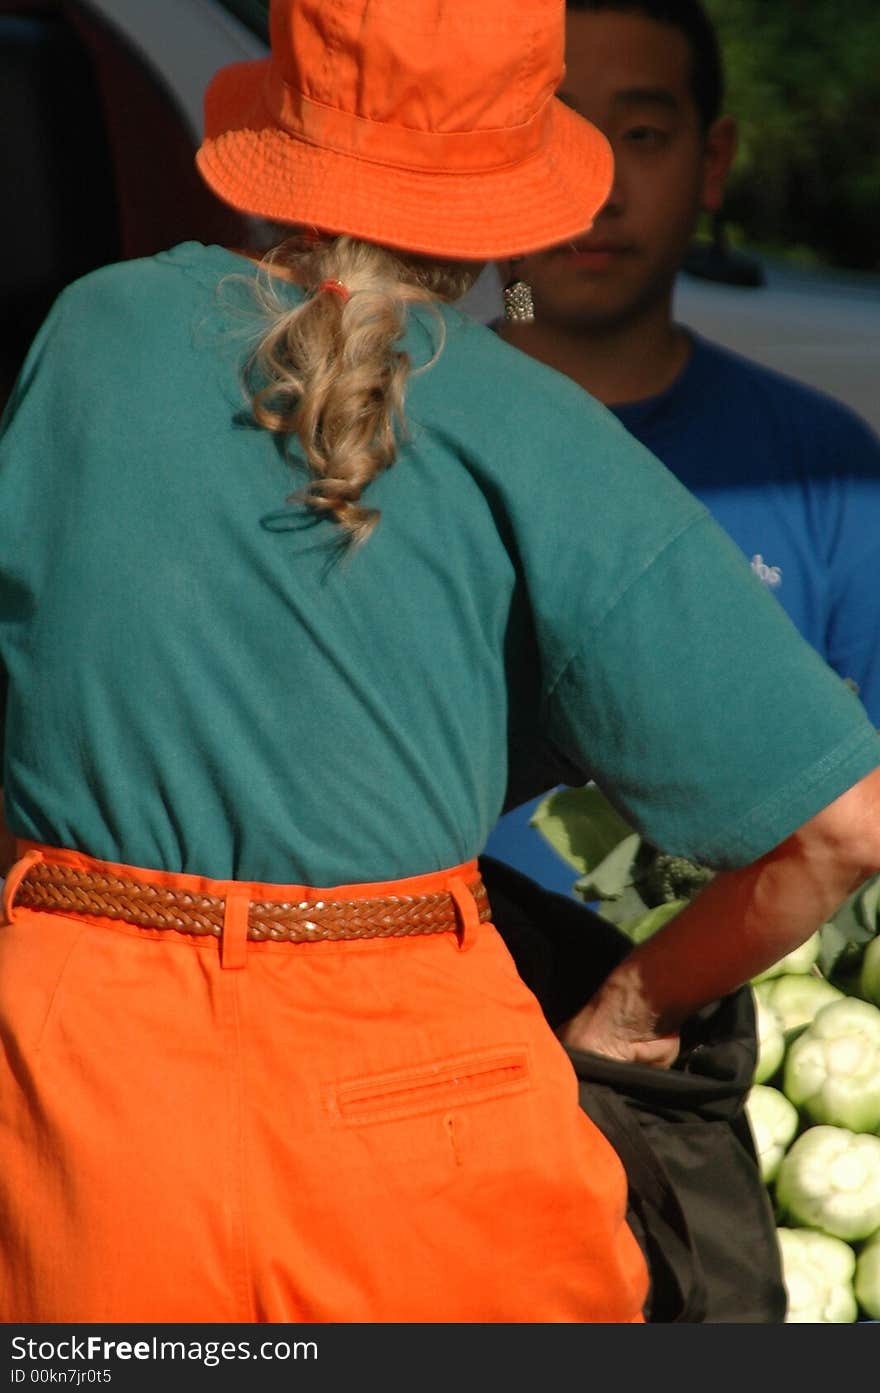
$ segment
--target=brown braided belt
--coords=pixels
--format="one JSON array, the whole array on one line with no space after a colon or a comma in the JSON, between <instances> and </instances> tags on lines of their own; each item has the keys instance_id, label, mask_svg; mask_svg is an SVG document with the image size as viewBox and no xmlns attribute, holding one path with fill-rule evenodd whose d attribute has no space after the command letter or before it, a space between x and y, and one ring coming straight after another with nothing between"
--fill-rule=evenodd
<instances>
[{"instance_id":1,"label":"brown braided belt","mask_svg":"<svg viewBox=\"0 0 880 1393\"><path fill-rule=\"evenodd\" d=\"M58 864L38 862L27 871L15 893L15 902L25 907L57 913L103 917L146 928L168 930L195 935L221 935L226 900L219 896L203 895L145 883L108 873L81 870ZM460 924L453 896L448 890L433 893L344 900L306 900L299 902L252 901L249 905L247 939L291 943L433 934L459 930ZM481 923L490 918L488 896L479 878L466 887L474 897Z\"/></svg>"}]
</instances>

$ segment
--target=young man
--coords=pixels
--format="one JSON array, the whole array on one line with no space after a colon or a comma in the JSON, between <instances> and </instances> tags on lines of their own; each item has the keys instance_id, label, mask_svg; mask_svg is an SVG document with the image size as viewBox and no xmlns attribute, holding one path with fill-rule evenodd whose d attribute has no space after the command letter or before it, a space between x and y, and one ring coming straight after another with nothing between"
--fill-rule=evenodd
<instances>
[{"instance_id":1,"label":"young man","mask_svg":"<svg viewBox=\"0 0 880 1393\"><path fill-rule=\"evenodd\" d=\"M570 244L500 267L503 280L522 279L533 288L534 321L505 321L498 330L509 342L572 378L603 403L701 499L747 555L758 577L769 586L802 634L842 677L855 683L870 717L880 727L880 443L865 423L832 399L709 343L675 322L672 310L674 282L702 212L719 210L736 146L736 123L721 112L722 72L716 36L699 0L568 0L564 100L602 129L613 145L617 172L612 193L588 235ZM520 869L549 888L569 893L575 874L528 824L537 799L505 815L490 838L487 853Z\"/></svg>"}]
</instances>

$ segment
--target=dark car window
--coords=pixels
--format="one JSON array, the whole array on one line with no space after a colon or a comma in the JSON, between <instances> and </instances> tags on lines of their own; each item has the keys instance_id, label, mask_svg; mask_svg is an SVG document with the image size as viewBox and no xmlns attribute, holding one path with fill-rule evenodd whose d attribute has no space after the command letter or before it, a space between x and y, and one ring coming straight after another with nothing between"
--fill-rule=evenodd
<instances>
[{"instance_id":1,"label":"dark car window","mask_svg":"<svg viewBox=\"0 0 880 1393\"><path fill-rule=\"evenodd\" d=\"M0 406L7 398L30 341L58 292L70 281L109 261L146 256L190 238L234 246L242 244L244 221L207 191L194 166L194 134L162 71L146 59L121 26L111 23L89 4L41 0L0 0L0 128L15 132L15 140L0 140L0 200L15 213L0 220ZM236 0L225 7L243 16L246 9L265 32L268 6L255 0Z\"/></svg>"},{"instance_id":2,"label":"dark car window","mask_svg":"<svg viewBox=\"0 0 880 1393\"><path fill-rule=\"evenodd\" d=\"M268 39L268 0L221 0L222 5L255 32L259 37Z\"/></svg>"}]
</instances>

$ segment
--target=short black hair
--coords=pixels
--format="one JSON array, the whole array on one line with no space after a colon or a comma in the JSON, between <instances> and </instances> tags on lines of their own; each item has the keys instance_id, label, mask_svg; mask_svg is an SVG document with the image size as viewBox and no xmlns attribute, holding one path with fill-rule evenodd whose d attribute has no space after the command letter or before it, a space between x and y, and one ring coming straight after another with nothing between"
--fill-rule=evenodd
<instances>
[{"instance_id":1,"label":"short black hair","mask_svg":"<svg viewBox=\"0 0 880 1393\"><path fill-rule=\"evenodd\" d=\"M566 8L571 11L610 11L639 14L680 31L687 40L691 53L691 89L704 131L716 120L721 111L724 92L723 66L717 34L710 18L700 0L566 0Z\"/></svg>"}]
</instances>

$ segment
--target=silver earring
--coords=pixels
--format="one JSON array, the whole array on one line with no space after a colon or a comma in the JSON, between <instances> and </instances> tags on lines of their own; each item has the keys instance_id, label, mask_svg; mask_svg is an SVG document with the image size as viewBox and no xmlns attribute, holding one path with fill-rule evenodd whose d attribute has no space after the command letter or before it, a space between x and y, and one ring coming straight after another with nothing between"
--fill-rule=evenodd
<instances>
[{"instance_id":1,"label":"silver earring","mask_svg":"<svg viewBox=\"0 0 880 1393\"><path fill-rule=\"evenodd\" d=\"M532 288L529 283L521 279L517 278L508 283L503 289L504 316L507 321L520 322L533 322L535 317L535 309Z\"/></svg>"}]
</instances>

